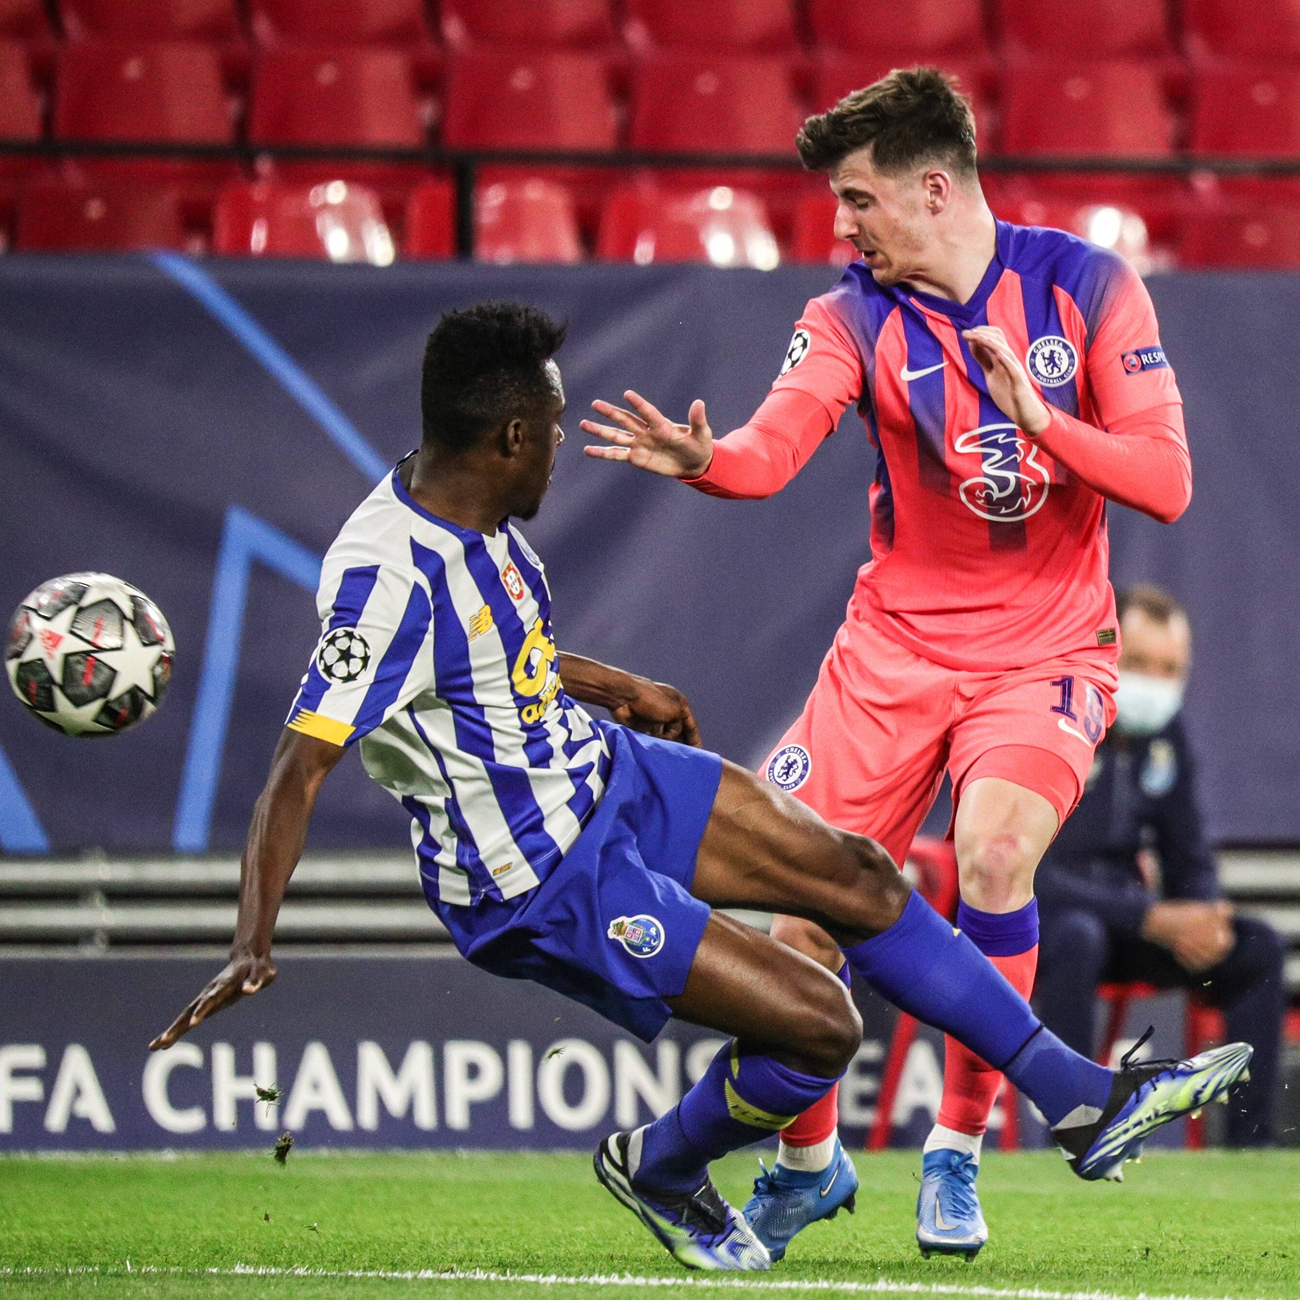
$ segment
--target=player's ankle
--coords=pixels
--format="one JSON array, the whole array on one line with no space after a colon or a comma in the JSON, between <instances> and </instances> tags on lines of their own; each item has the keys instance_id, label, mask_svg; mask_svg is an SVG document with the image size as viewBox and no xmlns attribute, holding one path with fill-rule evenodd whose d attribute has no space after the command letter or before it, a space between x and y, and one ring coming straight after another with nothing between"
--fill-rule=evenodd
<instances>
[{"instance_id":1,"label":"player's ankle","mask_svg":"<svg viewBox=\"0 0 1300 1300\"><path fill-rule=\"evenodd\" d=\"M940 1150L953 1150L969 1154L974 1158L975 1163L979 1164L984 1134L969 1134L937 1124L934 1125L923 1146L923 1155Z\"/></svg>"},{"instance_id":2,"label":"player's ankle","mask_svg":"<svg viewBox=\"0 0 1300 1300\"><path fill-rule=\"evenodd\" d=\"M809 1173L820 1172L828 1168L834 1156L837 1138L833 1132L828 1138L814 1144L799 1146L789 1146L783 1141L779 1142L777 1164L788 1170Z\"/></svg>"}]
</instances>

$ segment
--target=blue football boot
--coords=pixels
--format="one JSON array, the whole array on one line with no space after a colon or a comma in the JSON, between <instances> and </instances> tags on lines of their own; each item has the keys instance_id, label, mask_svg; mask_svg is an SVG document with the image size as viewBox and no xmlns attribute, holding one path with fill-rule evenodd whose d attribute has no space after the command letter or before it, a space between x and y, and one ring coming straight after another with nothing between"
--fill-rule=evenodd
<instances>
[{"instance_id":1,"label":"blue football boot","mask_svg":"<svg viewBox=\"0 0 1300 1300\"><path fill-rule=\"evenodd\" d=\"M1246 1043L1230 1043L1185 1060L1153 1060L1130 1065L1131 1056L1150 1034L1150 1030L1123 1059L1113 1079L1111 1096L1104 1110L1080 1107L1052 1130L1052 1135L1078 1175L1086 1180L1109 1179L1122 1182L1124 1161L1137 1158L1146 1139L1156 1129L1184 1115L1197 1114L1206 1103L1225 1100L1233 1084L1249 1080L1248 1066L1254 1050Z\"/></svg>"},{"instance_id":2,"label":"blue football boot","mask_svg":"<svg viewBox=\"0 0 1300 1300\"><path fill-rule=\"evenodd\" d=\"M831 1162L826 1169L816 1172L790 1170L778 1164L769 1172L765 1167L755 1182L753 1195L743 1209L743 1216L774 1262L782 1258L791 1239L804 1228L815 1221L834 1218L841 1208L854 1212L859 1180L854 1167L837 1138Z\"/></svg>"},{"instance_id":3,"label":"blue football boot","mask_svg":"<svg viewBox=\"0 0 1300 1300\"><path fill-rule=\"evenodd\" d=\"M709 1178L692 1194L649 1192L634 1186L633 1179L640 1157L641 1130L616 1133L605 1139L596 1151L593 1162L597 1178L613 1196L634 1213L678 1261L690 1269L717 1270L766 1270L771 1266L768 1252L741 1215L723 1199Z\"/></svg>"},{"instance_id":4,"label":"blue football boot","mask_svg":"<svg viewBox=\"0 0 1300 1300\"><path fill-rule=\"evenodd\" d=\"M987 1241L988 1233L975 1188L978 1163L970 1153L941 1148L923 1155L923 1176L918 1197L916 1237L922 1256L928 1259L932 1254L961 1255L970 1263Z\"/></svg>"}]
</instances>

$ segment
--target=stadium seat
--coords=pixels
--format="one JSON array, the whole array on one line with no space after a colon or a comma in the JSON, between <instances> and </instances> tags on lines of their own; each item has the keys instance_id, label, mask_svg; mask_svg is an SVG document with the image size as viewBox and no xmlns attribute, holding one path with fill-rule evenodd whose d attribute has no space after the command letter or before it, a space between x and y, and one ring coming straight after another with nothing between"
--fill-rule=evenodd
<instances>
[{"instance_id":1,"label":"stadium seat","mask_svg":"<svg viewBox=\"0 0 1300 1300\"><path fill-rule=\"evenodd\" d=\"M1233 207L1225 211L1190 212L1182 221L1178 252L1180 264L1188 267L1252 269L1273 268L1294 270L1300 267L1300 208L1294 203L1261 203Z\"/></svg>"},{"instance_id":2,"label":"stadium seat","mask_svg":"<svg viewBox=\"0 0 1300 1300\"><path fill-rule=\"evenodd\" d=\"M597 253L605 260L629 260L641 265L662 262L706 262L725 267L747 266L769 271L779 264L779 249L760 198L721 185L689 194L668 194L651 185L641 184L625 187L610 198L602 221Z\"/></svg>"},{"instance_id":3,"label":"stadium seat","mask_svg":"<svg viewBox=\"0 0 1300 1300\"><path fill-rule=\"evenodd\" d=\"M186 42L132 43L106 42L68 45L59 56L53 132L63 139L157 141L184 143L228 143L233 135L218 55L210 47Z\"/></svg>"},{"instance_id":4,"label":"stadium seat","mask_svg":"<svg viewBox=\"0 0 1300 1300\"><path fill-rule=\"evenodd\" d=\"M575 214L584 244L590 247L595 247L603 209L611 194L628 182L628 174L626 168L616 167L547 166L516 164L485 164L476 170L476 183L479 188L502 182L516 183L536 176L564 187L573 200Z\"/></svg>"},{"instance_id":5,"label":"stadium seat","mask_svg":"<svg viewBox=\"0 0 1300 1300\"><path fill-rule=\"evenodd\" d=\"M822 49L814 55L811 107L816 111L823 111L854 90L869 86L899 66L909 66L910 60L893 60L872 54ZM987 64L944 56L935 59L934 63L956 79L959 88L972 102L981 150L987 152L992 140L995 121L988 92L989 75Z\"/></svg>"},{"instance_id":6,"label":"stadium seat","mask_svg":"<svg viewBox=\"0 0 1300 1300\"><path fill-rule=\"evenodd\" d=\"M475 256L477 260L501 264L524 263L575 263L582 260L583 254L572 195L561 185L538 176L515 181L502 181L480 188L475 202Z\"/></svg>"},{"instance_id":7,"label":"stadium seat","mask_svg":"<svg viewBox=\"0 0 1300 1300\"><path fill-rule=\"evenodd\" d=\"M252 33L260 46L270 48L286 44L380 44L415 45L429 40L421 0L251 0L249 7Z\"/></svg>"},{"instance_id":8,"label":"stadium seat","mask_svg":"<svg viewBox=\"0 0 1300 1300\"><path fill-rule=\"evenodd\" d=\"M412 190L407 202L404 226L403 256L410 259L441 260L456 256L456 196L454 184L446 177L427 177Z\"/></svg>"},{"instance_id":9,"label":"stadium seat","mask_svg":"<svg viewBox=\"0 0 1300 1300\"><path fill-rule=\"evenodd\" d=\"M103 39L130 41L192 39L225 41L239 36L239 25L234 0L62 0L60 10L65 33L70 40Z\"/></svg>"},{"instance_id":10,"label":"stadium seat","mask_svg":"<svg viewBox=\"0 0 1300 1300\"><path fill-rule=\"evenodd\" d=\"M185 247L185 236L179 195L172 188L106 183L81 185L51 179L34 182L23 190L18 202L15 247L22 251L101 252Z\"/></svg>"},{"instance_id":11,"label":"stadium seat","mask_svg":"<svg viewBox=\"0 0 1300 1300\"><path fill-rule=\"evenodd\" d=\"M1165 101L1161 69L1154 63L1114 60L1091 63L1029 63L1008 68L1003 84L1002 151L1009 154L1034 154L1121 157L1164 157L1172 153L1175 118Z\"/></svg>"},{"instance_id":12,"label":"stadium seat","mask_svg":"<svg viewBox=\"0 0 1300 1300\"><path fill-rule=\"evenodd\" d=\"M256 61L248 126L248 140L254 144L283 143L357 145L417 148L425 142L418 112L410 60L398 50L370 48L324 47L264 50Z\"/></svg>"},{"instance_id":13,"label":"stadium seat","mask_svg":"<svg viewBox=\"0 0 1300 1300\"><path fill-rule=\"evenodd\" d=\"M1086 50L1089 58L1157 57L1171 54L1164 0L1091 0L1086 4L1050 5L1041 0L996 0L1004 49L1010 56L1029 55L1055 59L1063 51Z\"/></svg>"},{"instance_id":14,"label":"stadium seat","mask_svg":"<svg viewBox=\"0 0 1300 1300\"><path fill-rule=\"evenodd\" d=\"M236 182L224 188L218 199L214 222L213 251L225 255L247 257L292 257L389 265L394 259L394 245L375 192L364 187L337 180L312 186L282 184L268 181Z\"/></svg>"},{"instance_id":15,"label":"stadium seat","mask_svg":"<svg viewBox=\"0 0 1300 1300\"><path fill-rule=\"evenodd\" d=\"M50 36L44 0L0 0L0 37L26 39L30 40Z\"/></svg>"},{"instance_id":16,"label":"stadium seat","mask_svg":"<svg viewBox=\"0 0 1300 1300\"><path fill-rule=\"evenodd\" d=\"M1237 156L1300 156L1300 69L1278 65L1253 67L1233 66L1205 67L1195 79L1189 146L1194 153Z\"/></svg>"},{"instance_id":17,"label":"stadium seat","mask_svg":"<svg viewBox=\"0 0 1300 1300\"><path fill-rule=\"evenodd\" d=\"M1234 0L1182 0L1182 17L1185 43L1189 54L1199 62L1209 57L1261 60L1300 58L1300 7L1292 0L1262 0L1246 5Z\"/></svg>"},{"instance_id":18,"label":"stadium seat","mask_svg":"<svg viewBox=\"0 0 1300 1300\"><path fill-rule=\"evenodd\" d=\"M518 0L442 0L442 31L448 44L457 51L479 44L532 48L536 46L591 48L611 45L616 39L607 0L530 0L525 5Z\"/></svg>"},{"instance_id":19,"label":"stadium seat","mask_svg":"<svg viewBox=\"0 0 1300 1300\"><path fill-rule=\"evenodd\" d=\"M612 150L617 144L617 118L609 87L607 63L601 56L585 52L492 50L464 52L453 59L447 86L442 140L452 147L510 147L567 150Z\"/></svg>"},{"instance_id":20,"label":"stadium seat","mask_svg":"<svg viewBox=\"0 0 1300 1300\"><path fill-rule=\"evenodd\" d=\"M625 0L624 36L629 46L640 54L659 48L693 48L710 52L745 51L784 53L797 44L790 0L714 0L706 5L694 0Z\"/></svg>"},{"instance_id":21,"label":"stadium seat","mask_svg":"<svg viewBox=\"0 0 1300 1300\"><path fill-rule=\"evenodd\" d=\"M947 53L967 60L981 57L987 51L980 0L809 0L809 16L815 41L820 46L893 56L894 62L903 64Z\"/></svg>"},{"instance_id":22,"label":"stadium seat","mask_svg":"<svg viewBox=\"0 0 1300 1300\"><path fill-rule=\"evenodd\" d=\"M0 138L11 140L40 140L42 107L40 94L33 82L27 48L18 42L0 41Z\"/></svg>"},{"instance_id":23,"label":"stadium seat","mask_svg":"<svg viewBox=\"0 0 1300 1300\"><path fill-rule=\"evenodd\" d=\"M794 95L789 65L779 57L752 55L708 56L691 52L662 52L637 61L633 78L633 106L630 139L633 148L682 152L757 153L792 155L794 138L805 117Z\"/></svg>"},{"instance_id":24,"label":"stadium seat","mask_svg":"<svg viewBox=\"0 0 1300 1300\"><path fill-rule=\"evenodd\" d=\"M791 258L797 262L823 265L844 266L856 259L857 253L850 242L836 238L832 230L837 206L835 198L828 191L806 194L796 207L791 244Z\"/></svg>"}]
</instances>

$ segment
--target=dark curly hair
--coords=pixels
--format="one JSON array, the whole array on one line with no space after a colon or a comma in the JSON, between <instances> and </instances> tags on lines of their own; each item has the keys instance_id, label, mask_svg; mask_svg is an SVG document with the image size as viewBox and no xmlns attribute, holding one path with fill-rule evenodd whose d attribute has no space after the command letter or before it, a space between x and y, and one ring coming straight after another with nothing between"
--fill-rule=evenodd
<instances>
[{"instance_id":1,"label":"dark curly hair","mask_svg":"<svg viewBox=\"0 0 1300 1300\"><path fill-rule=\"evenodd\" d=\"M564 342L567 324L557 322L532 305L507 301L491 301L445 313L427 340L422 367L421 403L424 440L452 451L464 451L514 415L544 400L551 392L543 367Z\"/></svg>"},{"instance_id":2,"label":"dark curly hair","mask_svg":"<svg viewBox=\"0 0 1300 1300\"><path fill-rule=\"evenodd\" d=\"M941 163L965 178L974 177L976 166L975 122L968 100L959 92L954 79L933 66L893 71L873 85L851 92L826 112L807 118L795 141L804 166L811 171L828 172L854 151L872 145L872 161L877 170L890 174L905 173L924 163Z\"/></svg>"}]
</instances>

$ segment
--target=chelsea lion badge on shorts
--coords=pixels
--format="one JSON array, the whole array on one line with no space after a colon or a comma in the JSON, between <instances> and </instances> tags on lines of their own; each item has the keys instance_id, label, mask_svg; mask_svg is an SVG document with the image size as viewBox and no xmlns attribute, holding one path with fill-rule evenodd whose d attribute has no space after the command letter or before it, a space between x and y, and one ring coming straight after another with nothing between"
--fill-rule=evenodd
<instances>
[{"instance_id":1,"label":"chelsea lion badge on shorts","mask_svg":"<svg viewBox=\"0 0 1300 1300\"><path fill-rule=\"evenodd\" d=\"M805 782L811 771L811 756L803 746L796 744L790 744L781 748L774 754L769 762L766 773L767 780L782 790L788 792L795 790Z\"/></svg>"},{"instance_id":2,"label":"chelsea lion badge on shorts","mask_svg":"<svg viewBox=\"0 0 1300 1300\"><path fill-rule=\"evenodd\" d=\"M1054 387L1066 384L1075 376L1078 363L1077 354L1072 344L1062 336L1046 335L1035 340L1030 347L1026 356L1027 368L1031 377L1041 386Z\"/></svg>"},{"instance_id":3,"label":"chelsea lion badge on shorts","mask_svg":"<svg viewBox=\"0 0 1300 1300\"><path fill-rule=\"evenodd\" d=\"M659 920L646 914L641 914L631 917L618 917L610 924L606 937L620 942L631 955L642 959L653 957L663 948L665 940L664 927Z\"/></svg>"}]
</instances>

